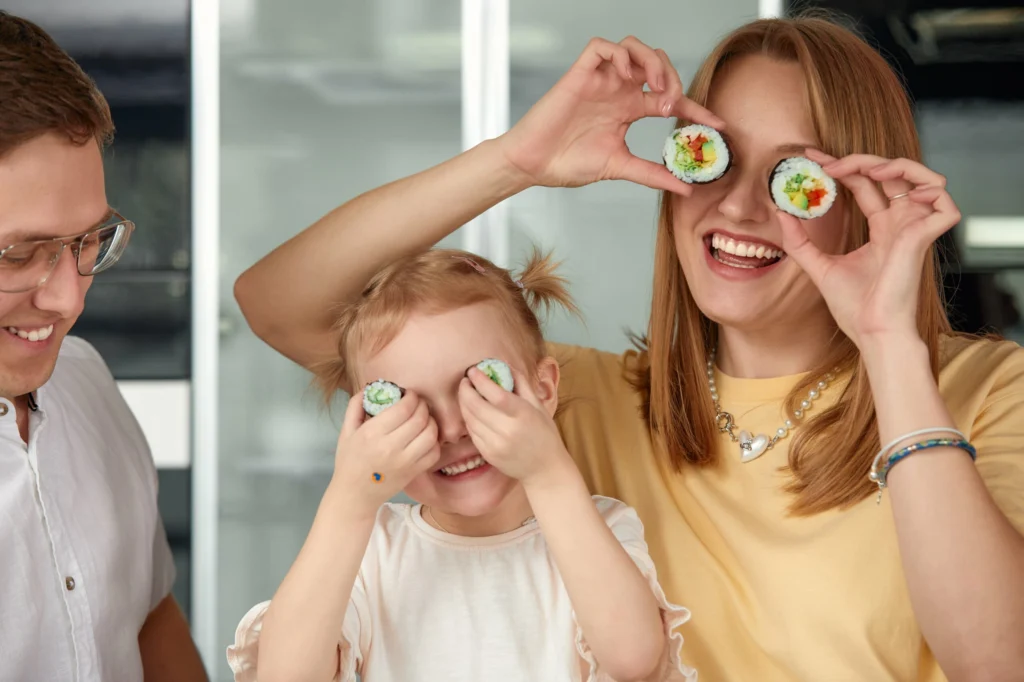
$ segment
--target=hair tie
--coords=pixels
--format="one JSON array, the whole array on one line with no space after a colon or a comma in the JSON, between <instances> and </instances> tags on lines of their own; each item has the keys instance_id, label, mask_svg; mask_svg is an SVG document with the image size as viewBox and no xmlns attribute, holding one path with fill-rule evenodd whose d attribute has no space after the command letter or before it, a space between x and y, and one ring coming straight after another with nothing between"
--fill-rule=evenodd
<instances>
[{"instance_id":1,"label":"hair tie","mask_svg":"<svg viewBox=\"0 0 1024 682\"><path fill-rule=\"evenodd\" d=\"M521 279L517 279L513 281L517 286L519 288L522 290L526 290L524 284Z\"/></svg>"},{"instance_id":2,"label":"hair tie","mask_svg":"<svg viewBox=\"0 0 1024 682\"><path fill-rule=\"evenodd\" d=\"M467 264L475 270L481 274L486 274L486 272L482 266L478 263L472 259L467 257L461 256L452 256L453 259L459 260Z\"/></svg>"}]
</instances>

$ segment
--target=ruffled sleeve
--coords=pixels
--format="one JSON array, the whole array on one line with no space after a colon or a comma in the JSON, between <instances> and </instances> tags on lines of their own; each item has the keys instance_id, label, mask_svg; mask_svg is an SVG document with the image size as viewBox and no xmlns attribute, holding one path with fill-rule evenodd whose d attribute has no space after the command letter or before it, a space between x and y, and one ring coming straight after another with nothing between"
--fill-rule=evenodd
<instances>
[{"instance_id":1,"label":"ruffled sleeve","mask_svg":"<svg viewBox=\"0 0 1024 682\"><path fill-rule=\"evenodd\" d=\"M659 582L654 564L648 553L642 523L634 510L621 502L607 498L595 497L600 511L613 532L636 565L647 580L660 608L666 641L665 654L668 660L664 668L663 680L685 680L689 682L697 682L697 671L682 662L683 635L674 630L691 619L689 609L669 602ZM576 622L576 646L579 654L589 666L589 674L585 682L615 682L612 678L603 673L583 635L583 631Z\"/></svg>"},{"instance_id":2,"label":"ruffled sleeve","mask_svg":"<svg viewBox=\"0 0 1024 682\"><path fill-rule=\"evenodd\" d=\"M358 673L362 666L365 652L369 645L369 627L362 627L360 615L361 605L365 605L365 593L361 588L361 581L357 579L345 618L340 639L338 643L339 667L332 682L356 682ZM260 637L264 619L271 602L265 601L253 607L242 619L236 629L234 644L227 648L227 661L233 673L235 682L258 682L257 666Z\"/></svg>"}]
</instances>

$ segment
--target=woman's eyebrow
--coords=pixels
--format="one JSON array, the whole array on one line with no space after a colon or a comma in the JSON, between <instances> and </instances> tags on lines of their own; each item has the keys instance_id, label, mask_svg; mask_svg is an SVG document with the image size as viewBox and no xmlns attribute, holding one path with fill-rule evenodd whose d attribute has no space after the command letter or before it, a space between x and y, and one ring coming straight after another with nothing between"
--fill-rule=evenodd
<instances>
[{"instance_id":1,"label":"woman's eyebrow","mask_svg":"<svg viewBox=\"0 0 1024 682\"><path fill-rule=\"evenodd\" d=\"M785 143L775 147L774 151L778 153L793 153L804 154L807 148L814 148L817 146L812 143Z\"/></svg>"}]
</instances>

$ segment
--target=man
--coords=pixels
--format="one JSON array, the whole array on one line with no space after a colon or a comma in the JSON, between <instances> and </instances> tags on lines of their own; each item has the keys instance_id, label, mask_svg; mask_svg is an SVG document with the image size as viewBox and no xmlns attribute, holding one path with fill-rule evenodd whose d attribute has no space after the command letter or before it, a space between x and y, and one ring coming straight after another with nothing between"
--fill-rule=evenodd
<instances>
[{"instance_id":1,"label":"man","mask_svg":"<svg viewBox=\"0 0 1024 682\"><path fill-rule=\"evenodd\" d=\"M92 277L116 262L135 226L107 206L101 150L112 134L109 107L93 83L39 26L0 11L0 566L0 680L13 682L188 681L207 679L183 615L170 592L175 568L158 510L156 471L147 443L99 354L84 341L66 336L80 314Z\"/></svg>"}]
</instances>

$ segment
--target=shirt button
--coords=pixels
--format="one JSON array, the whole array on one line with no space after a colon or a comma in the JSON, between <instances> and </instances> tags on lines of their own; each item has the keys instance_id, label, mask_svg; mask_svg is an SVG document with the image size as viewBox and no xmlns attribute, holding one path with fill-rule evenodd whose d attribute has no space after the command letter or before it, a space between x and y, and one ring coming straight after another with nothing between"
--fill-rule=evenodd
<instances>
[{"instance_id":1,"label":"shirt button","mask_svg":"<svg viewBox=\"0 0 1024 682\"><path fill-rule=\"evenodd\" d=\"M6 416L8 412L8 407L6 403L4 403L0 402L0 417Z\"/></svg>"},{"instance_id":2,"label":"shirt button","mask_svg":"<svg viewBox=\"0 0 1024 682\"><path fill-rule=\"evenodd\" d=\"M68 591L73 591L76 585L75 581L73 577L69 576L65 578L65 586Z\"/></svg>"}]
</instances>

